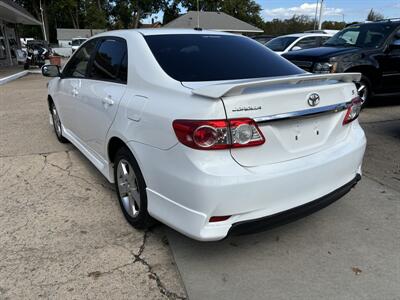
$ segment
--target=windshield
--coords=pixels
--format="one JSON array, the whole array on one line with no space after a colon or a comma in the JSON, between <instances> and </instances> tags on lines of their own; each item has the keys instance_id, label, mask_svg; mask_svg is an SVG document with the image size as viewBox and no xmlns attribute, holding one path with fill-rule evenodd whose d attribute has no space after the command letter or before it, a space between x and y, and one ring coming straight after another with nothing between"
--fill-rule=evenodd
<instances>
[{"instance_id":1,"label":"windshield","mask_svg":"<svg viewBox=\"0 0 400 300\"><path fill-rule=\"evenodd\" d=\"M72 46L78 46L82 44L85 40L86 39L75 39L73 40L72 41Z\"/></svg>"},{"instance_id":2,"label":"windshield","mask_svg":"<svg viewBox=\"0 0 400 300\"><path fill-rule=\"evenodd\" d=\"M211 81L256 78L300 74L305 72L259 43L246 37L225 35L187 34L178 34L176 35L150 35L144 37L152 52L159 64L168 75L179 81Z\"/></svg>"},{"instance_id":3,"label":"windshield","mask_svg":"<svg viewBox=\"0 0 400 300\"><path fill-rule=\"evenodd\" d=\"M323 46L344 47L376 48L380 47L384 42L388 35L393 31L394 25L392 24L364 24L358 25L351 26L341 31L328 40Z\"/></svg>"},{"instance_id":4,"label":"windshield","mask_svg":"<svg viewBox=\"0 0 400 300\"><path fill-rule=\"evenodd\" d=\"M264 45L274 51L283 51L298 38L296 37L279 37L271 40Z\"/></svg>"}]
</instances>

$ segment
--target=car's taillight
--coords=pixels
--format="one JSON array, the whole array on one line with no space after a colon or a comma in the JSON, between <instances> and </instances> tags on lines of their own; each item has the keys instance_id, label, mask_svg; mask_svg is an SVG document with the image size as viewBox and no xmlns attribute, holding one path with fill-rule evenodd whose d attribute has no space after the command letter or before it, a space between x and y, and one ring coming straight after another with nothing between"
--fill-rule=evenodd
<instances>
[{"instance_id":1,"label":"car's taillight","mask_svg":"<svg viewBox=\"0 0 400 300\"><path fill-rule=\"evenodd\" d=\"M355 97L357 98L352 99L351 103L350 103L346 113L345 117L343 121L343 125L347 124L355 120L359 116L362 106L362 101L360 97Z\"/></svg>"},{"instance_id":2,"label":"car's taillight","mask_svg":"<svg viewBox=\"0 0 400 300\"><path fill-rule=\"evenodd\" d=\"M255 146L265 143L265 139L254 120L247 118L238 118L240 119L222 120L175 120L173 123L173 128L178 139L182 144L195 149L212 150L233 148Z\"/></svg>"}]
</instances>

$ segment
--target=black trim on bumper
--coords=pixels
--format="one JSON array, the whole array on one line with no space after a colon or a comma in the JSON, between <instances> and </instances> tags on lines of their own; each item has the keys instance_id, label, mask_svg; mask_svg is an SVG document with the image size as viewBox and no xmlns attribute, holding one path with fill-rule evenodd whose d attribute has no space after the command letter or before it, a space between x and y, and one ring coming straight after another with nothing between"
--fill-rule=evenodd
<instances>
[{"instance_id":1,"label":"black trim on bumper","mask_svg":"<svg viewBox=\"0 0 400 300\"><path fill-rule=\"evenodd\" d=\"M238 235L250 233L254 233L262 231L286 224L311 214L331 204L339 199L352 189L361 179L361 175L357 174L355 178L348 183L332 192L318 199L288 210L262 218L238 222L233 224L229 230L228 235Z\"/></svg>"}]
</instances>

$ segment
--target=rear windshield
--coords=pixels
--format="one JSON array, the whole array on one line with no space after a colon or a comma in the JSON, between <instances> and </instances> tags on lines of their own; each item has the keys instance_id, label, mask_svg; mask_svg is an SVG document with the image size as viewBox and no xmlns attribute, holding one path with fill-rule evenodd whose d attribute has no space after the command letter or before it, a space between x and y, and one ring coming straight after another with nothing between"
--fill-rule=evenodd
<instances>
[{"instance_id":1,"label":"rear windshield","mask_svg":"<svg viewBox=\"0 0 400 300\"><path fill-rule=\"evenodd\" d=\"M291 75L304 73L305 72L274 53L259 43L250 39L239 36L217 35L179 34L177 35L153 35L144 37L159 64L168 75L179 81L205 81L228 80L269 77Z\"/></svg>"}]
</instances>

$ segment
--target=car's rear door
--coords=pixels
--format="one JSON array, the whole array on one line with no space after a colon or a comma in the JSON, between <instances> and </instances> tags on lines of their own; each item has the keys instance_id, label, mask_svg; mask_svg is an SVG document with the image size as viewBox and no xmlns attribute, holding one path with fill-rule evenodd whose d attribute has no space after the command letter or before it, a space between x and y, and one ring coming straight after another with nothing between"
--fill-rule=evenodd
<instances>
[{"instance_id":1,"label":"car's rear door","mask_svg":"<svg viewBox=\"0 0 400 300\"><path fill-rule=\"evenodd\" d=\"M101 156L105 157L104 148L105 139L108 131L115 117L119 103L126 90L127 74L127 45L124 39L116 37L106 37L100 39L96 51L93 55L88 72L88 78L82 81L82 85L80 93L80 109L78 113L78 121L77 130L80 138L86 146Z\"/></svg>"}]
</instances>

